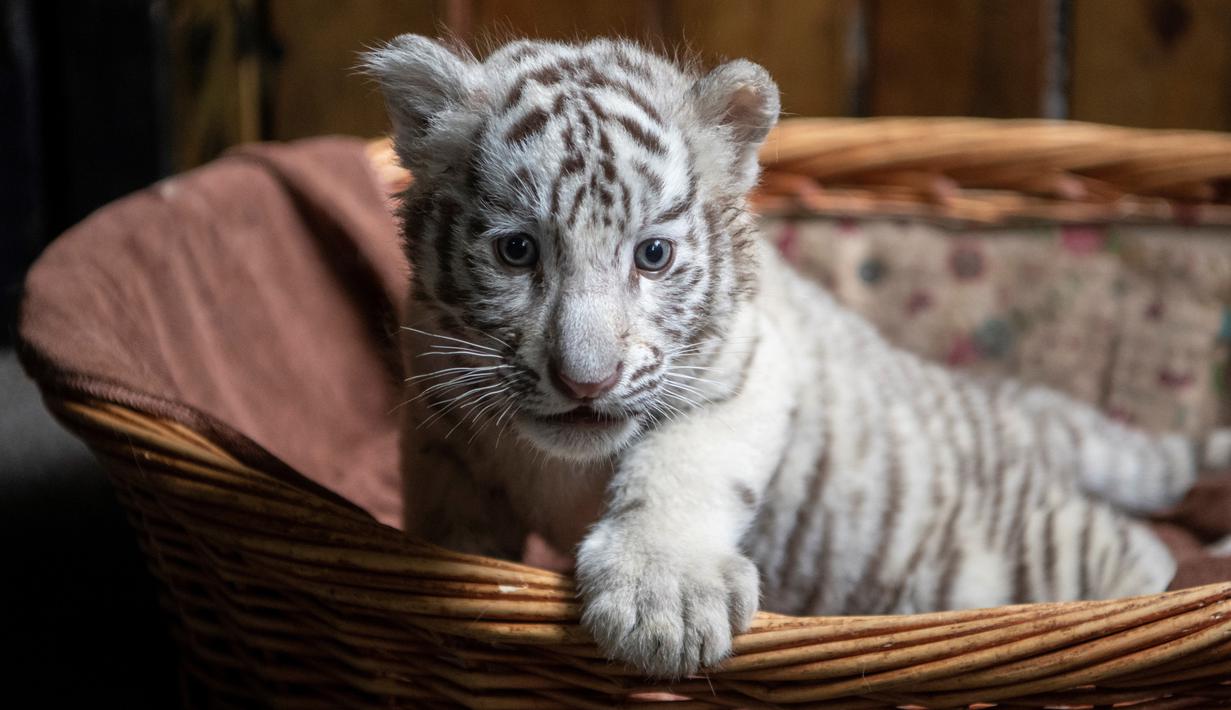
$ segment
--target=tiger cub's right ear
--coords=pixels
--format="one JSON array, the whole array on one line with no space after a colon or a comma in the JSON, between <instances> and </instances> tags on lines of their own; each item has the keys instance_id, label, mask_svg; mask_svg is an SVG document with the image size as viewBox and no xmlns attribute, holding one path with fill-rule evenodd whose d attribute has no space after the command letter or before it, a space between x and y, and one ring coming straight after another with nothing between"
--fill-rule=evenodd
<instances>
[{"instance_id":1,"label":"tiger cub's right ear","mask_svg":"<svg viewBox=\"0 0 1231 710\"><path fill-rule=\"evenodd\" d=\"M394 147L404 166L421 175L442 170L447 159L456 157L480 119L484 95L481 85L482 67L473 57L456 52L432 38L404 33L382 46L361 54L360 70L376 79L381 88L393 127Z\"/></svg>"},{"instance_id":2,"label":"tiger cub's right ear","mask_svg":"<svg viewBox=\"0 0 1231 710\"><path fill-rule=\"evenodd\" d=\"M695 106L704 129L719 132L728 144L730 159L727 170L733 192L743 193L752 187L758 174L757 151L778 118L780 107L779 92L776 84L764 68L747 60L734 60L716 68L695 83L692 89Z\"/></svg>"}]
</instances>

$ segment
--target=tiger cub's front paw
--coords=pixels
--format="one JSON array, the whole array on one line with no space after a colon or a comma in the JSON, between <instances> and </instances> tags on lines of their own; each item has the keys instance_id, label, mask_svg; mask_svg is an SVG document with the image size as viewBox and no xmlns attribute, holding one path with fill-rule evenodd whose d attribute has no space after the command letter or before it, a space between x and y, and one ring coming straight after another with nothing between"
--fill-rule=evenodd
<instances>
[{"instance_id":1,"label":"tiger cub's front paw","mask_svg":"<svg viewBox=\"0 0 1231 710\"><path fill-rule=\"evenodd\" d=\"M721 661L730 654L732 634L747 630L757 609L760 583L755 565L740 553L699 550L685 556L639 545L614 543L600 528L583 543L578 555L577 575L581 590L583 609L582 622L607 657L629 663L648 676L663 678L679 678Z\"/></svg>"}]
</instances>

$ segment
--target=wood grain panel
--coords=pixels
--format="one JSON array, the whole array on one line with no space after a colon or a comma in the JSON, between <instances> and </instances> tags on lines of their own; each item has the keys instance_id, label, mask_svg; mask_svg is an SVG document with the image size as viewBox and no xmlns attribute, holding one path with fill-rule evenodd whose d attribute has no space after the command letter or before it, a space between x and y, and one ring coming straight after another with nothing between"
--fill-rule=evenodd
<instances>
[{"instance_id":1,"label":"wood grain panel","mask_svg":"<svg viewBox=\"0 0 1231 710\"><path fill-rule=\"evenodd\" d=\"M607 0L459 0L454 3L461 8L458 12L459 26L455 28L460 36L471 41L482 52L509 39L524 37L573 40L601 36L621 35L639 39L653 39L659 32L659 2L655 0L632 0L624 2L614 2Z\"/></svg>"},{"instance_id":2,"label":"wood grain panel","mask_svg":"<svg viewBox=\"0 0 1231 710\"><path fill-rule=\"evenodd\" d=\"M270 31L276 44L276 56L269 73L269 137L281 140L328 133L339 133L366 136L378 135L388 128L382 99L374 85L354 72L358 52L367 46L405 32L435 35L443 25L444 4L435 0L417 0L406 2L388 2L384 0L268 0Z\"/></svg>"},{"instance_id":3,"label":"wood grain panel","mask_svg":"<svg viewBox=\"0 0 1231 710\"><path fill-rule=\"evenodd\" d=\"M721 2L702 0L665 0L663 7L663 34L668 45L681 44L699 52L705 61L712 64L725 59L744 57L760 63L774 76L781 89L784 113L805 115L846 115L856 111L858 100L856 89L861 65L861 3L857 0L725 0Z\"/></svg>"},{"instance_id":4,"label":"wood grain panel","mask_svg":"<svg viewBox=\"0 0 1231 710\"><path fill-rule=\"evenodd\" d=\"M1226 0L1079 0L1073 3L1072 116L1078 119L1154 128L1178 127L1231 130L1231 3Z\"/></svg>"},{"instance_id":5,"label":"wood grain panel","mask_svg":"<svg viewBox=\"0 0 1231 710\"><path fill-rule=\"evenodd\" d=\"M214 158L229 146L261 138L260 56L253 42L242 42L244 28L250 28L258 22L256 1L252 0L181 0L173 3L168 40L172 111L176 119L171 126L173 163L176 170L185 170Z\"/></svg>"},{"instance_id":6,"label":"wood grain panel","mask_svg":"<svg viewBox=\"0 0 1231 710\"><path fill-rule=\"evenodd\" d=\"M1055 116L1063 110L1054 102L1059 90L1057 1L1047 0L871 0L869 28L870 58L869 110L874 115L965 115L995 117L1020 117Z\"/></svg>"}]
</instances>

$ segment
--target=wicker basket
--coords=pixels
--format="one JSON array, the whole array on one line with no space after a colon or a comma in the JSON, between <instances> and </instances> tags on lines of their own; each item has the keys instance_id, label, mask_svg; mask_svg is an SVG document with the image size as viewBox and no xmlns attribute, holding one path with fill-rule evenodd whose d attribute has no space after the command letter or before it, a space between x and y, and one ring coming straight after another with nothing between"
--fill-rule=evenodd
<instances>
[{"instance_id":1,"label":"wicker basket","mask_svg":"<svg viewBox=\"0 0 1231 710\"><path fill-rule=\"evenodd\" d=\"M48 404L103 460L138 533L184 652L185 670L225 701L293 708L473 707L480 708L649 706L671 702L670 708L748 707L873 708L902 707L1085 707L1130 704L1135 708L1213 707L1231 702L1231 582L1139 598L888 617L797 618L761 613L722 668L670 686L648 682L600 656L581 627L571 579L522 565L455 553L411 540L355 510L278 476L249 467L199 433L126 406L59 391L45 391ZM1198 212L1202 221L1231 223L1225 181L1231 178L1231 138L1209 134L1151 132L1063 123L893 119L889 120L795 120L780 127L763 153L770 170L757 202L763 209L927 216L990 223L1021 219L1167 219ZM376 145L371 156L391 184L406 177L392 166L387 146Z\"/></svg>"}]
</instances>

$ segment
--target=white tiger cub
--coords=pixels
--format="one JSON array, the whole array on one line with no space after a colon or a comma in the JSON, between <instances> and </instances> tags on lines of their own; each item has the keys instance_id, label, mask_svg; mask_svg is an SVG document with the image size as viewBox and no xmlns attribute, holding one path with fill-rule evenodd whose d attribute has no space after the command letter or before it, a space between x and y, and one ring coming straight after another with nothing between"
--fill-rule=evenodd
<instances>
[{"instance_id":1,"label":"white tiger cub","mask_svg":"<svg viewBox=\"0 0 1231 710\"><path fill-rule=\"evenodd\" d=\"M452 547L516 559L527 531L537 531L560 550L574 550L584 622L604 652L656 676L677 677L723 659L758 607L806 615L895 613L1157 592L1167 587L1176 563L1149 530L1120 511L1154 511L1175 502L1196 479L1195 449L1186 439L1133 431L1058 393L1013 382L976 382L889 346L874 329L782 262L756 235L744 198L758 176L757 149L779 114L778 89L761 66L735 60L701 76L625 41L572 44L518 41L480 61L426 38L405 35L365 55L365 66L385 91L399 157L416 178L402 198L403 229L414 276L402 346L410 373L402 446L407 532Z\"/></svg>"}]
</instances>

